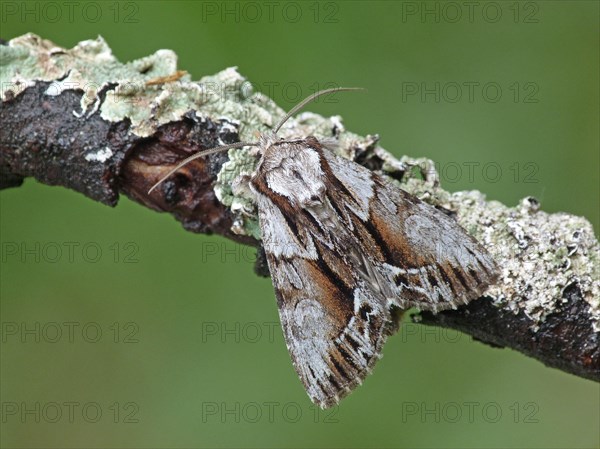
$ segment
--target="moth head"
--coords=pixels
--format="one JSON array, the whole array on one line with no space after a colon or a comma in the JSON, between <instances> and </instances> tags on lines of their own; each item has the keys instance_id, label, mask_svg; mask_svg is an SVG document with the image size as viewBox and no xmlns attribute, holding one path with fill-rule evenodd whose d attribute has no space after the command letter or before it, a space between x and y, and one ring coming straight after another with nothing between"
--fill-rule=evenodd
<instances>
[{"instance_id":1,"label":"moth head","mask_svg":"<svg viewBox=\"0 0 600 449\"><path fill-rule=\"evenodd\" d=\"M316 150L305 145L295 142L280 142L272 145L266 149L260 169L256 172L256 177L263 176L269 189L276 193L285 197L295 206L316 206L323 202L326 189L324 182L325 177L321 165L321 157Z\"/></svg>"}]
</instances>

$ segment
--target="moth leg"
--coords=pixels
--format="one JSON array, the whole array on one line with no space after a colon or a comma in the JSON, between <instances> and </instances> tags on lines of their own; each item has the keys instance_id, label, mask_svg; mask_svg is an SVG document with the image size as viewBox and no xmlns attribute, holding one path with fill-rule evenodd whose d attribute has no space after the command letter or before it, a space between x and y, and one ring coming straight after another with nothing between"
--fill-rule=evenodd
<instances>
[{"instance_id":1,"label":"moth leg","mask_svg":"<svg viewBox=\"0 0 600 449\"><path fill-rule=\"evenodd\" d=\"M270 277L270 270L269 270L267 257L263 246L261 244L256 250L256 259L254 265L254 271L258 276L265 277Z\"/></svg>"}]
</instances>

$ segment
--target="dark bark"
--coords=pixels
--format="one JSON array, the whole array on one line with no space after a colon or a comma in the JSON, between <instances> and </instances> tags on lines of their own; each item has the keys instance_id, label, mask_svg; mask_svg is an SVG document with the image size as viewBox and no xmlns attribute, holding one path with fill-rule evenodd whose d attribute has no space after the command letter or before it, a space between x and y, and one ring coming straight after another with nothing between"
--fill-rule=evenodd
<instances>
[{"instance_id":1,"label":"dark bark","mask_svg":"<svg viewBox=\"0 0 600 449\"><path fill-rule=\"evenodd\" d=\"M43 95L49 84L40 82L11 100L0 103L0 174L0 188L20 186L24 177L33 177L44 184L64 186L110 206L116 206L120 192L141 204L157 211L171 213L188 231L220 234L243 243L255 243L252 239L231 233L232 218L230 212L216 199L213 188L217 173L228 155L218 154L194 161L149 196L146 191L168 170L184 157L206 148L217 146L219 137L224 142L235 142L239 138L220 122L205 120L199 123L191 113L182 120L169 123L159 128L155 134L144 139L130 133L128 121L113 123L103 120L99 111L88 117L76 117L73 112L80 110L81 91L68 90L57 96ZM110 148L112 155L105 162L86 160L86 156Z\"/></svg>"},{"instance_id":2,"label":"dark bark","mask_svg":"<svg viewBox=\"0 0 600 449\"><path fill-rule=\"evenodd\" d=\"M475 339L492 346L503 348L508 347L534 358L551 367L582 377L600 381L600 347L599 334L593 330L590 324L589 305L583 299L579 287L575 284L570 284L563 292L563 298L567 301L560 307L560 312L549 315L536 332L531 329L532 322L521 310L518 314L496 307L489 298L481 298L454 311L447 311L435 314L426 311L412 317L414 320L426 325L437 326L454 329L469 334Z\"/></svg>"}]
</instances>

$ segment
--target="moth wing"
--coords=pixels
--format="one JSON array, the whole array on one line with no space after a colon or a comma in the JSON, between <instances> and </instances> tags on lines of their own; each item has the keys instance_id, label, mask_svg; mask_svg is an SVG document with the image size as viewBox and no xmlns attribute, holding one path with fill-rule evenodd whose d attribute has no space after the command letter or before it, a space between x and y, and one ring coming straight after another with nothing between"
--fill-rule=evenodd
<instances>
[{"instance_id":1,"label":"moth wing","mask_svg":"<svg viewBox=\"0 0 600 449\"><path fill-rule=\"evenodd\" d=\"M263 243L276 293L280 317L287 346L296 370L313 402L323 407L332 406L363 381L378 359L387 336L396 330L401 310L414 306L435 311L455 307L479 296L495 277L496 267L489 254L450 217L403 191L391 182L359 165L336 156L321 147L315 138L301 143L287 143L278 152L290 151L293 171L284 169L283 156L263 159L269 165L255 179L253 185L256 192ZM300 176L302 183L294 188L294 176ZM313 205L312 194L322 199Z\"/></svg>"},{"instance_id":2,"label":"moth wing","mask_svg":"<svg viewBox=\"0 0 600 449\"><path fill-rule=\"evenodd\" d=\"M311 400L322 408L331 407L361 383L381 356L380 352L386 338L395 328L400 316L393 313L385 303L385 299L365 283L354 278L351 265L327 250L315 236L301 214L293 224L287 220L281 210L267 196L259 195L258 202L263 242L276 294L280 318L287 347L294 366ZM330 260L327 255L337 260Z\"/></svg>"},{"instance_id":3,"label":"moth wing","mask_svg":"<svg viewBox=\"0 0 600 449\"><path fill-rule=\"evenodd\" d=\"M422 310L438 311L453 308L477 298L497 279L498 269L491 255L450 216L401 189L391 181L358 165L324 150L324 156L331 174L337 181L336 189L331 189L332 203L346 205L340 212L341 219L357 238L362 251L370 254L374 262L374 272L385 295L395 304L402 308L416 307Z\"/></svg>"}]
</instances>

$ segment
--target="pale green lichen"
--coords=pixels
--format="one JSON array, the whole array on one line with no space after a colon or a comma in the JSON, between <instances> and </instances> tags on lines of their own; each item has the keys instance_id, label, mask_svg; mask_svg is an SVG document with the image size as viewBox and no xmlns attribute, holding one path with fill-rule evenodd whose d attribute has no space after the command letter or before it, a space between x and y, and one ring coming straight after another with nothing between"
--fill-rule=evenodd
<instances>
[{"instance_id":1,"label":"pale green lichen","mask_svg":"<svg viewBox=\"0 0 600 449\"><path fill-rule=\"evenodd\" d=\"M550 214L539 210L539 203L532 197L524 198L517 207L510 208L497 201L486 201L485 195L478 191L448 192L439 187L432 179L439 179L431 161L400 159L410 164L415 163L420 167L426 167L431 179L419 179L411 176L401 184L402 188L427 202L456 212L456 217L461 226L487 248L494 257L502 271L498 283L487 290L486 295L493 298L496 305L514 313L523 312L533 321L532 329L536 330L549 314L556 313L561 303L567 301L563 297L564 288L573 284L578 286L584 299L588 304L594 330L600 333L600 269L599 262L600 246L589 221L584 218L564 213Z\"/></svg>"},{"instance_id":2,"label":"pale green lichen","mask_svg":"<svg viewBox=\"0 0 600 449\"><path fill-rule=\"evenodd\" d=\"M234 193L233 182L244 175L250 175L254 170L258 161L250 152L244 149L231 149L228 154L229 160L225 162L217 176L217 181L215 187L215 193L218 199L226 206L230 208L234 215L234 221L232 229L235 233L242 235L248 235L258 240L262 239L261 237L256 210L256 206L251 195L244 189L240 189Z\"/></svg>"},{"instance_id":3,"label":"pale green lichen","mask_svg":"<svg viewBox=\"0 0 600 449\"><path fill-rule=\"evenodd\" d=\"M176 71L177 58L174 52L167 50L159 50L155 54L124 65L118 61L102 37L81 42L71 49L64 49L51 42L30 33L8 41L8 45L0 47L0 81L2 88L0 94L3 101L9 95L19 95L26 88L40 81L50 82L45 95L53 96L58 95L67 90L82 90L84 94L81 99L80 110L72 112L79 116L94 113L101 105L103 119L117 121L127 116L138 130L140 135L145 135L142 124L151 117L147 106L161 94L160 88L147 88L146 82L156 78L171 75ZM116 86L108 90L107 100L100 105L99 91L112 85ZM172 118L165 114L165 124ZM126 101L125 98L135 98L135 101Z\"/></svg>"},{"instance_id":4,"label":"pale green lichen","mask_svg":"<svg viewBox=\"0 0 600 449\"><path fill-rule=\"evenodd\" d=\"M526 197L517 207L511 208L496 201L487 201L482 193L475 191L449 193L439 186L439 177L432 161L423 158L395 157L377 145L377 136L361 137L345 130L340 117L327 118L306 112L288 121L278 134L284 138L313 135L338 154L352 160L375 161L381 172L399 180L402 188L427 202L456 212L457 221L493 254L502 270L498 283L487 291L497 306L516 313L523 311L532 321L534 330L551 314L558 311L565 287L576 284L588 303L593 327L600 333L600 248L590 223L583 218L563 213L550 214L540 211L536 201ZM255 141L255 133L270 130L286 113L266 96L253 92L251 85L234 67L192 83L187 75L173 81L148 86L148 82L177 72L177 57L171 50L159 50L154 54L126 64L120 63L102 38L82 42L68 51L31 33L9 41L8 45L0 47L0 95L2 100L19 94L39 81L51 82L46 95L56 95L66 89L80 89L85 92L77 115L90 114L99 110L103 118L110 121L131 120L132 132L140 136L149 136L161 125L181 118L191 110L200 121L208 118L237 133L242 141ZM254 169L258 159L245 148L231 151L217 178L215 192L218 199L234 213L233 231L260 239L260 233L255 204L240 180ZM97 93L105 88L106 98L102 103Z\"/></svg>"},{"instance_id":5,"label":"pale green lichen","mask_svg":"<svg viewBox=\"0 0 600 449\"><path fill-rule=\"evenodd\" d=\"M203 78L198 82L191 82L188 73L169 80L170 76L177 74L177 56L172 50L159 50L152 55L127 63L119 63L102 37L81 42L71 49L62 48L51 42L30 33L11 40L4 46L0 46L0 99L5 100L10 96L16 96L39 81L50 83L45 93L50 96L60 94L66 90L78 90L83 91L79 110L73 111L76 116L90 115L99 110L102 118L108 121L117 122L127 119L131 122L131 131L138 136L146 137L153 134L159 126L180 119L190 111L195 111L198 118L209 117L216 120L220 117L257 117L254 104L244 97L244 83L249 84L233 67L216 75ZM102 102L99 93L103 91L107 94Z\"/></svg>"}]
</instances>

